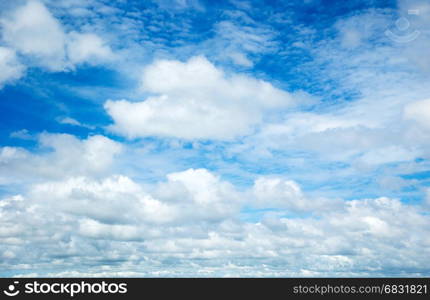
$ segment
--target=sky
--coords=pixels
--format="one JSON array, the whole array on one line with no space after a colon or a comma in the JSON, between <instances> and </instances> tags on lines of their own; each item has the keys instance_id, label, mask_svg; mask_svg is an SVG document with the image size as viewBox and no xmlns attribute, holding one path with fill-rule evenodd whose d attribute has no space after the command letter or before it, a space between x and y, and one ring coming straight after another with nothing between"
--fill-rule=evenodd
<instances>
[{"instance_id":1,"label":"sky","mask_svg":"<svg viewBox=\"0 0 430 300\"><path fill-rule=\"evenodd\" d=\"M430 276L430 54L430 2L423 0L363 0L341 1L317 0L272 1L142 0L0 0L0 276L85 277L395 277Z\"/></svg>"}]
</instances>

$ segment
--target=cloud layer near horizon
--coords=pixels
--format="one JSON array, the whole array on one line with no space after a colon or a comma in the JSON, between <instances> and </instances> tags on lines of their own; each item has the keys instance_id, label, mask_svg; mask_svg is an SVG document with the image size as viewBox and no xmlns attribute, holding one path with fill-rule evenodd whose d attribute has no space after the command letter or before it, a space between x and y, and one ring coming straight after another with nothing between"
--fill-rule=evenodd
<instances>
[{"instance_id":1,"label":"cloud layer near horizon","mask_svg":"<svg viewBox=\"0 0 430 300\"><path fill-rule=\"evenodd\" d=\"M399 200L386 198L355 200L346 202L332 199L313 199L304 195L296 183L276 178L259 178L250 190L239 191L204 169L190 169L183 172L168 174L166 181L143 187L127 177L118 175L96 180L85 177L75 177L32 185L27 194L2 199L0 208L2 268L11 270L16 274L36 274L40 276L76 276L108 274L112 276L218 276L222 275L237 276L377 276L390 274L419 276L426 272L427 250L430 244L426 229L430 224L430 219L420 213L419 207L402 204ZM257 223L242 220L250 215L245 214L238 218L238 213L244 205L248 207L278 207L278 210L266 210ZM287 216L297 211L308 214L307 218L291 218ZM88 265L84 270L66 267L75 263ZM177 267L171 267L167 261L176 261ZM25 245L31 245L33 251L27 252ZM94 260L95 256L103 258L104 262ZM190 270L176 269L188 265ZM46 269L52 270L48 273L36 271ZM209 267L216 262L217 267Z\"/></svg>"}]
</instances>

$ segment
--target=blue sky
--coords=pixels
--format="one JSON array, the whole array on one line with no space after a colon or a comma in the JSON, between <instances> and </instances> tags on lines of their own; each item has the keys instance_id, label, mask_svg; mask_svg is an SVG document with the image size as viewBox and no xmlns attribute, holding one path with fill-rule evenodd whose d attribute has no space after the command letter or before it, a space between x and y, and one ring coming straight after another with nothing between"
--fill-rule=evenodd
<instances>
[{"instance_id":1,"label":"blue sky","mask_svg":"<svg viewBox=\"0 0 430 300\"><path fill-rule=\"evenodd\" d=\"M237 1L167 0L163 1L45 0L0 1L0 276L272 276L429 276L430 173L430 61L427 54L430 46L430 5L422 0L381 1Z\"/></svg>"}]
</instances>

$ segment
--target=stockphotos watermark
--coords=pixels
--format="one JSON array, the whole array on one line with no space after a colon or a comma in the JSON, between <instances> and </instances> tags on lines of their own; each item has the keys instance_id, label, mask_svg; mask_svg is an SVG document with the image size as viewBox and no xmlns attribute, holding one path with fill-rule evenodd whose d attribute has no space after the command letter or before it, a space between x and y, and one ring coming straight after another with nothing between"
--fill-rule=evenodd
<instances>
[{"instance_id":1,"label":"stockphotos watermark","mask_svg":"<svg viewBox=\"0 0 430 300\"><path fill-rule=\"evenodd\" d=\"M63 283L57 282L49 283L45 282L41 283L36 280L33 281L24 283L22 287L20 286L19 281L15 281L6 288L3 292L6 296L13 297L22 294L67 294L71 297L81 294L89 295L90 294L127 294L127 283L108 283L104 281L96 283L89 283L84 281L72 283Z\"/></svg>"},{"instance_id":2,"label":"stockphotos watermark","mask_svg":"<svg viewBox=\"0 0 430 300\"><path fill-rule=\"evenodd\" d=\"M418 30L414 30L410 28L410 24L409 20L405 17L400 17L400 18L396 20L395 25L396 32L394 32L390 29L385 30L385 35L393 41L399 43L407 43L411 42L415 40L420 36L421 32ZM419 15L419 10L415 9L412 9L408 10L408 15Z\"/></svg>"}]
</instances>

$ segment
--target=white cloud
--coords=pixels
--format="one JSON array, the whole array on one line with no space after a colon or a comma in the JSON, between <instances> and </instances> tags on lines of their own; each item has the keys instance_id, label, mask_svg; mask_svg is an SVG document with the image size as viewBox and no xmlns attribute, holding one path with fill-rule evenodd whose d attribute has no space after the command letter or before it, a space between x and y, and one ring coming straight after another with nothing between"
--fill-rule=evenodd
<instances>
[{"instance_id":1,"label":"white cloud","mask_svg":"<svg viewBox=\"0 0 430 300\"><path fill-rule=\"evenodd\" d=\"M56 211L83 217L106 224L134 224L134 226L142 226L146 224L186 224L194 222L219 222L233 216L239 212L240 206L239 195L235 188L228 183L221 180L206 170L202 169L191 169L181 172L167 174L167 181L158 183L151 192L146 190L141 186L126 176L116 175L97 180L90 177L71 177L61 180L47 181L33 185L29 194L29 199ZM101 227L110 230L110 226Z\"/></svg>"},{"instance_id":2,"label":"white cloud","mask_svg":"<svg viewBox=\"0 0 430 300\"><path fill-rule=\"evenodd\" d=\"M127 177L121 176L114 176L101 180L94 180L84 177L74 177L64 180L43 182L34 186L31 191L31 199L44 205L52 207L58 211L90 218L96 221L101 221L107 223L131 223L136 221L135 219L138 212L140 202L138 193L142 191L139 186Z\"/></svg>"},{"instance_id":3,"label":"white cloud","mask_svg":"<svg viewBox=\"0 0 430 300\"><path fill-rule=\"evenodd\" d=\"M387 273L408 276L427 274L428 270L424 267L427 260L429 217L420 213L422 207L402 203L395 199L384 198L344 201L334 198L320 198L309 195L294 181L275 176L258 178L252 186L238 188L205 169L193 169L167 174L166 179L159 182L142 184L125 175L113 175L109 167L118 148L115 142L99 136L80 141L68 135L45 135L39 136L39 143L54 150L50 153L34 154L18 148L4 147L0 153L2 172L17 177L19 172L39 177L43 176L43 181L32 180L22 194L4 197L0 201L0 267L21 274L29 274L37 270L49 270L54 275L53 265L72 274L90 274L156 276L292 276L306 275L319 276L379 276ZM29 246L34 250L27 254Z\"/></svg>"},{"instance_id":4,"label":"white cloud","mask_svg":"<svg viewBox=\"0 0 430 300\"><path fill-rule=\"evenodd\" d=\"M366 47L369 43L369 39L374 38L376 34L381 33L383 29L388 27L389 23L387 16L381 11L375 11L369 10L369 11L338 21L334 26L339 32L340 45L344 48L351 49L362 46Z\"/></svg>"},{"instance_id":5,"label":"white cloud","mask_svg":"<svg viewBox=\"0 0 430 300\"><path fill-rule=\"evenodd\" d=\"M42 134L40 138L40 142L42 146L52 148L54 151L51 156L59 165L63 165L65 169L82 168L86 169L91 172L101 172L112 164L114 156L121 151L121 145L103 136L97 135L88 137L86 140L81 141L69 135L65 134L54 135L48 134ZM76 163L75 159L82 162L72 167Z\"/></svg>"},{"instance_id":6,"label":"white cloud","mask_svg":"<svg viewBox=\"0 0 430 300\"><path fill-rule=\"evenodd\" d=\"M155 195L161 199L174 202L179 205L184 212L187 211L191 214L196 214L201 218L207 220L219 220L231 216L239 211L241 200L239 194L232 185L226 182L204 169L190 169L183 172L172 173L167 175L167 182L158 186L157 191Z\"/></svg>"},{"instance_id":7,"label":"white cloud","mask_svg":"<svg viewBox=\"0 0 430 300\"><path fill-rule=\"evenodd\" d=\"M20 139L27 140L31 140L35 138L29 133L30 132L26 129L22 129L22 130L12 132L10 135L10 137Z\"/></svg>"},{"instance_id":8,"label":"white cloud","mask_svg":"<svg viewBox=\"0 0 430 300\"><path fill-rule=\"evenodd\" d=\"M82 126L82 124L78 121L72 118L68 117L64 117L62 118L58 118L57 121L62 124L66 124L76 126Z\"/></svg>"},{"instance_id":9,"label":"white cloud","mask_svg":"<svg viewBox=\"0 0 430 300\"><path fill-rule=\"evenodd\" d=\"M104 106L115 122L111 129L130 138L149 136L177 137L187 139L229 139L250 133L253 127L261 122L266 112L287 107L292 103L291 95L274 87L270 83L242 75L235 74L228 76L203 57L195 57L186 62L160 60L144 69L142 87L145 91L160 95L155 97L150 97L142 102L130 102L125 100L115 101L108 100Z\"/></svg>"},{"instance_id":10,"label":"white cloud","mask_svg":"<svg viewBox=\"0 0 430 300\"><path fill-rule=\"evenodd\" d=\"M251 67L253 66L253 62L244 54L239 52L233 52L229 54L228 55L235 64L246 67Z\"/></svg>"},{"instance_id":11,"label":"white cloud","mask_svg":"<svg viewBox=\"0 0 430 300\"><path fill-rule=\"evenodd\" d=\"M260 23L258 23L245 12L237 10L235 11L225 11L226 16L229 16L232 21L226 20L216 23L214 27L215 36L198 46L208 50L208 55L215 55L216 59L223 61L228 61L241 66L248 67L252 67L254 64L253 60L258 60L261 54L273 52L279 49L276 39L278 33L271 28Z\"/></svg>"},{"instance_id":12,"label":"white cloud","mask_svg":"<svg viewBox=\"0 0 430 300\"><path fill-rule=\"evenodd\" d=\"M5 43L10 47L26 57L29 62L29 65L42 67L52 71L66 71L74 68L76 64L85 63L99 63L112 59L113 55L112 51L100 37L94 34L72 32L68 33L62 25L40 1L27 1L24 5L20 6L6 16L0 19L0 23L2 28L2 37Z\"/></svg>"},{"instance_id":13,"label":"white cloud","mask_svg":"<svg viewBox=\"0 0 430 300\"><path fill-rule=\"evenodd\" d=\"M291 212L310 212L318 214L328 210L334 210L334 209L342 206L342 201L334 199L323 199L325 198L314 199L310 198L303 193L300 187L296 182L289 180L283 180L280 178L259 177L254 183L253 188L253 193L255 197L257 207L264 208L276 208L285 209Z\"/></svg>"},{"instance_id":14,"label":"white cloud","mask_svg":"<svg viewBox=\"0 0 430 300\"><path fill-rule=\"evenodd\" d=\"M392 146L385 147L371 150L363 154L358 160L361 163L368 165L378 165L388 163L393 163L405 161L410 161L418 157L420 153L412 149L408 149L401 147L392 145Z\"/></svg>"},{"instance_id":15,"label":"white cloud","mask_svg":"<svg viewBox=\"0 0 430 300\"><path fill-rule=\"evenodd\" d=\"M0 182L18 182L40 180L44 178L63 178L73 174L85 175L89 174L93 175L102 174L109 171L115 156L121 152L121 145L103 136L92 136L82 141L70 135L64 134L45 134L38 135L38 142L41 150L40 153L32 153L24 149L16 147L4 147L0 148Z\"/></svg>"},{"instance_id":16,"label":"white cloud","mask_svg":"<svg viewBox=\"0 0 430 300\"><path fill-rule=\"evenodd\" d=\"M68 55L69 60L74 64L82 63L87 62L91 64L101 63L100 62L112 60L114 58L114 54L108 45L98 36L94 34L82 34L75 32L71 32L69 35L70 40L69 40L67 45Z\"/></svg>"},{"instance_id":17,"label":"white cloud","mask_svg":"<svg viewBox=\"0 0 430 300\"><path fill-rule=\"evenodd\" d=\"M422 126L427 129L430 129L430 99L425 100L417 101L416 101L405 106L404 112L404 116L406 119L413 120L417 122Z\"/></svg>"},{"instance_id":18,"label":"white cloud","mask_svg":"<svg viewBox=\"0 0 430 300\"><path fill-rule=\"evenodd\" d=\"M127 241L140 240L142 239L142 234L134 226L124 225L109 225L97 222L97 221L85 219L79 223L79 233L84 236L95 239L100 239L119 240L119 241L123 240Z\"/></svg>"},{"instance_id":19,"label":"white cloud","mask_svg":"<svg viewBox=\"0 0 430 300\"><path fill-rule=\"evenodd\" d=\"M85 124L82 123L77 120L70 117L59 117L55 120L61 124L65 124L73 126L86 127L84 128L94 129L94 127L89 125Z\"/></svg>"},{"instance_id":20,"label":"white cloud","mask_svg":"<svg viewBox=\"0 0 430 300\"><path fill-rule=\"evenodd\" d=\"M398 200L386 198L355 200L337 203L335 209L320 210L318 206L313 207L319 210L318 216L286 217L280 212L267 212L260 221L242 221L236 208L211 220L210 210L217 212L217 204L231 202L226 194L240 194L240 206L253 202L248 192L256 191L267 194L268 201L260 203L262 207L270 208L273 202L280 206L304 208L297 204L306 198L297 184L277 178L263 179L248 191L240 192L203 168L168 174L167 181L156 184L149 189L124 176L112 176L99 180L83 177L41 183L29 187L29 193L0 199L0 250L4 259L0 264L3 269L13 268L22 274L29 274L35 269L52 270L52 264L62 270L92 274L133 274L143 276L290 276L304 274L315 276L380 276L387 273L408 276L426 274L427 249L430 244L428 236L429 217L419 212L419 207L402 203ZM99 260L122 263L101 266ZM312 199L308 199L309 205L315 204ZM26 253L30 245L33 252ZM29 264L26 271L22 264ZM273 199L273 195L284 200Z\"/></svg>"},{"instance_id":21,"label":"white cloud","mask_svg":"<svg viewBox=\"0 0 430 300\"><path fill-rule=\"evenodd\" d=\"M0 90L4 85L5 83L12 82L22 77L24 73L25 68L19 61L16 55L15 51L9 48L3 47L0 46Z\"/></svg>"},{"instance_id":22,"label":"white cloud","mask_svg":"<svg viewBox=\"0 0 430 300\"><path fill-rule=\"evenodd\" d=\"M66 36L59 21L55 19L44 5L37 1L29 1L23 6L19 7L7 17L1 20L3 31L3 38L6 43L21 53L34 56L38 63L51 70L56 71L64 69L66 63L65 58L66 54L65 50Z\"/></svg>"}]
</instances>

